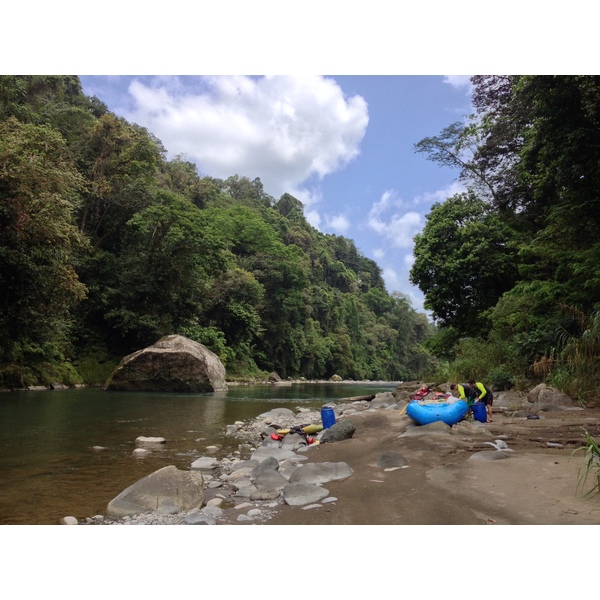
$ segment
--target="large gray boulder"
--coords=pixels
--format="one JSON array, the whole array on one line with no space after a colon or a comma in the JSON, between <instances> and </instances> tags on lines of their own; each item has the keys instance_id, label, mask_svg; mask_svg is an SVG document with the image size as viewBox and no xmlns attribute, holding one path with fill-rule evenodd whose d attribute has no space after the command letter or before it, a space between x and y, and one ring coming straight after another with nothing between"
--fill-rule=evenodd
<instances>
[{"instance_id":1,"label":"large gray boulder","mask_svg":"<svg viewBox=\"0 0 600 600\"><path fill-rule=\"evenodd\" d=\"M204 495L203 475L199 472L178 470L175 466L171 465L160 469L141 479L124 490L107 505L107 514L112 517L119 518L164 510L176 510L180 512L185 512L202 506Z\"/></svg>"},{"instance_id":2,"label":"large gray boulder","mask_svg":"<svg viewBox=\"0 0 600 600\"><path fill-rule=\"evenodd\" d=\"M138 391L181 392L186 393L222 391L227 389L225 367L217 356L203 345L180 335L170 335L162 338L155 344L125 357L111 375L104 389L110 391Z\"/></svg>"},{"instance_id":3,"label":"large gray boulder","mask_svg":"<svg viewBox=\"0 0 600 600\"><path fill-rule=\"evenodd\" d=\"M533 388L527 395L528 402L538 405L541 411L550 407L573 407L574 403L571 397L555 388L542 383Z\"/></svg>"}]
</instances>

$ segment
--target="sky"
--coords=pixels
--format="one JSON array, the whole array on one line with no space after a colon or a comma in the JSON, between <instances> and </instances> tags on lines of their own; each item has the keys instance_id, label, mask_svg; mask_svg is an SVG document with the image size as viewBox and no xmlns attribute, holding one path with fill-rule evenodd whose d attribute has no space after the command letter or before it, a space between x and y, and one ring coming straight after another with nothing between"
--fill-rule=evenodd
<instances>
[{"instance_id":1,"label":"sky","mask_svg":"<svg viewBox=\"0 0 600 600\"><path fill-rule=\"evenodd\" d=\"M453 122L462 120L471 112L469 76L288 75L266 76L226 75L114 76L80 76L85 94L97 96L116 114L148 129L162 141L170 160L179 154L196 164L199 174L225 179L235 174L253 179L259 177L267 193L277 199L287 192L302 201L308 222L323 233L339 234L354 241L358 250L380 266L388 293L399 292L407 296L416 310L424 311L422 293L408 281L413 259L413 237L422 230L432 203L442 201L462 189L455 170L441 167L413 149L423 137L435 135Z\"/></svg>"}]
</instances>

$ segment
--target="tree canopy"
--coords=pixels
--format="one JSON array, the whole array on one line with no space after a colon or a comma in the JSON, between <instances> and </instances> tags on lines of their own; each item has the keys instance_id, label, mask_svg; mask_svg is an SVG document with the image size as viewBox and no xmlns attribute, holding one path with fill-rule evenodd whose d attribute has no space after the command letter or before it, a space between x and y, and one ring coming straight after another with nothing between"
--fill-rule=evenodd
<instances>
[{"instance_id":1,"label":"tree canopy","mask_svg":"<svg viewBox=\"0 0 600 600\"><path fill-rule=\"evenodd\" d=\"M415 149L444 166L450 164L461 169L461 177L469 191L467 195L450 198L432 209L422 235L416 236L415 261L410 278L425 292L425 306L431 309L442 330L435 337L447 345L438 349L452 356L458 338L452 331L474 338L486 339L503 350L489 370L507 364L517 375L528 376L540 371L539 364L559 364L563 383L571 380L573 353L569 365L561 361L560 341L565 333L572 336L585 335L582 323L592 322L600 304L600 76L478 76L472 78L474 113L465 124L452 125L440 134L417 143ZM468 209L470 219L466 224L460 211Z\"/></svg>"}]
</instances>

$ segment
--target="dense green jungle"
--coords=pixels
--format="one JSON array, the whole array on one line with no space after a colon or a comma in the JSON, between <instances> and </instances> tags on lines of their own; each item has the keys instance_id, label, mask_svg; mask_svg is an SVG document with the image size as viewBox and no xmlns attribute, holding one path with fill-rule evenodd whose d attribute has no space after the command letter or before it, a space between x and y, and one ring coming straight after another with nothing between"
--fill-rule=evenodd
<instances>
[{"instance_id":1,"label":"dense green jungle","mask_svg":"<svg viewBox=\"0 0 600 600\"><path fill-rule=\"evenodd\" d=\"M319 232L306 221L301 202L288 193L277 199L265 193L260 179L234 173L226 180L201 175L183 155L169 161L161 141L150 132L115 115L97 98L84 95L78 76L0 76L0 387L13 389L55 383L101 385L123 356L157 341L163 335L177 333L204 344L221 358L230 379L256 379L275 371L283 378L390 380L429 379L444 381L475 377L500 390L546 380L583 404L595 404L599 399L600 295L600 76L476 76L471 78L473 114L449 125L438 135L415 142L415 150L441 165L458 169L466 191L433 205L422 233L416 236L411 280L424 294L431 321L398 292L387 293L378 264L363 256L351 239Z\"/></svg>"}]
</instances>

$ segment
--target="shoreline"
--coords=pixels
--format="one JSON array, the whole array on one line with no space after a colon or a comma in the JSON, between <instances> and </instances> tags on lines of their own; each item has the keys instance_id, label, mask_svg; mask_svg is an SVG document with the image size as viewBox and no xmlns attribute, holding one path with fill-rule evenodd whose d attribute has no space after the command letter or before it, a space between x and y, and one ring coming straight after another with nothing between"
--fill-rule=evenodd
<instances>
[{"instance_id":1,"label":"shoreline","mask_svg":"<svg viewBox=\"0 0 600 600\"><path fill-rule=\"evenodd\" d=\"M173 524L358 525L417 525L576 524L581 525L600 524L600 497L585 499L576 493L579 466L584 457L573 459L573 451L582 446L582 428L600 429L600 409L571 407L553 410L526 405L524 413L538 413L533 421L510 406L515 400L509 395L498 394L493 423L462 422L450 427L440 423L419 427L403 411L404 401L372 409L372 402L357 401L340 410L338 421L348 420L356 425L356 431L349 439L308 447L300 451L308 463L347 463L353 471L351 476L323 484L330 500L313 502L306 506L290 506L278 495L268 501L257 501L241 495L241 486L228 488L233 470L212 470L207 482L204 506L212 506L212 519L197 509L186 524L186 514L166 516L160 521L153 516L103 524ZM250 422L230 425L242 441L259 443L258 429L268 425L260 416ZM379 464L384 454L400 453L407 461L403 467L384 468ZM509 448L501 453L499 440ZM305 412L299 416L308 422L309 414ZM340 407L342 400L330 404Z\"/></svg>"}]
</instances>

